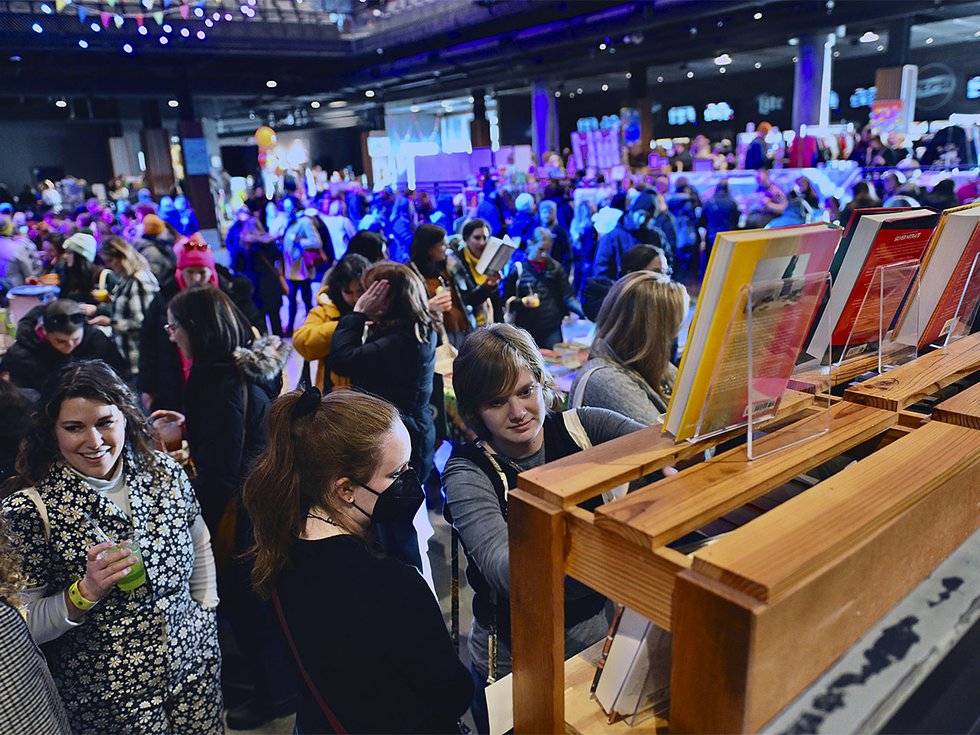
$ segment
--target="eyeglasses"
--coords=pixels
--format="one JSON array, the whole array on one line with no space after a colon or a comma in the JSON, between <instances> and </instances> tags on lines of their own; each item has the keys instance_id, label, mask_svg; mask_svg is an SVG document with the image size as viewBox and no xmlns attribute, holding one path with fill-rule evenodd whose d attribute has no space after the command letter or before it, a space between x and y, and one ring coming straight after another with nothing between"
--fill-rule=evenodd
<instances>
[{"instance_id":1,"label":"eyeglasses","mask_svg":"<svg viewBox=\"0 0 980 735\"><path fill-rule=\"evenodd\" d=\"M44 322L48 327L57 329L66 327L69 323L76 326L84 324L86 318L84 314L79 312L71 314L55 314L44 318Z\"/></svg>"},{"instance_id":2,"label":"eyeglasses","mask_svg":"<svg viewBox=\"0 0 980 735\"><path fill-rule=\"evenodd\" d=\"M172 336L179 327L179 323L176 322L172 323L166 323L163 325L164 329L168 335Z\"/></svg>"}]
</instances>

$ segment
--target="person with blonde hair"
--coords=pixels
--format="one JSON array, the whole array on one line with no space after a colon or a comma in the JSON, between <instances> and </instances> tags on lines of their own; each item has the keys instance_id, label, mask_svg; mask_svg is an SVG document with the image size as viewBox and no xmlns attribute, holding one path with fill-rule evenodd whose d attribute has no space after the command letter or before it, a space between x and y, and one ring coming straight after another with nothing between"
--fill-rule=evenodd
<instances>
[{"instance_id":1,"label":"person with blonde hair","mask_svg":"<svg viewBox=\"0 0 980 735\"><path fill-rule=\"evenodd\" d=\"M138 377L139 366L141 329L150 304L160 289L160 285L145 258L123 239L116 236L109 236L102 244L100 252L105 265L120 278L112 293L112 317L96 316L90 323L97 326L111 326L114 340L123 357L128 360L130 372L134 380Z\"/></svg>"},{"instance_id":2,"label":"person with blonde hair","mask_svg":"<svg viewBox=\"0 0 980 735\"><path fill-rule=\"evenodd\" d=\"M379 396L391 402L399 409L411 439L412 464L421 479L427 478L432 469L435 444L435 423L429 408L435 367L436 335L423 279L406 265L383 260L370 267L363 275L364 293L357 299L351 312L340 318L332 339L329 358L329 370L349 378L354 388ZM421 569L421 557L414 527L410 519L405 523L382 524L378 531L384 548L388 554Z\"/></svg>"},{"instance_id":3,"label":"person with blonde hair","mask_svg":"<svg viewBox=\"0 0 980 735\"><path fill-rule=\"evenodd\" d=\"M279 397L268 416L269 443L245 483L244 502L254 529L252 580L257 593L271 599L303 679L296 724L298 733L345 732L458 733L457 720L467 708L472 690L470 678L455 653L436 600L419 573L402 563L371 553L367 539L371 525L379 523L409 523L424 499L419 479L410 462L413 452L408 430L395 406L377 397L349 390L322 395L314 386Z\"/></svg>"},{"instance_id":4,"label":"person with blonde hair","mask_svg":"<svg viewBox=\"0 0 980 735\"><path fill-rule=\"evenodd\" d=\"M479 440L456 448L442 475L447 508L467 556L467 577L473 590L473 623L468 642L477 692L472 707L479 732L487 732L484 690L488 676L502 677L511 671L510 588L507 493L517 485L517 474L644 427L640 424L614 412L594 407L554 412L556 401L553 380L530 333L507 324L495 324L470 333L453 364L453 380L459 413ZM605 598L570 578L565 585L565 657L572 656L603 637L608 629ZM603 499L595 498L582 505L593 510Z\"/></svg>"},{"instance_id":5,"label":"person with blonde hair","mask_svg":"<svg viewBox=\"0 0 980 735\"><path fill-rule=\"evenodd\" d=\"M589 360L580 370L572 384L570 392L570 406L596 406L616 411L647 425L653 424L666 409L677 370L670 362L672 347L691 304L686 288L666 275L651 271L638 271L625 276L615 283L603 303L596 320L596 329Z\"/></svg>"}]
</instances>

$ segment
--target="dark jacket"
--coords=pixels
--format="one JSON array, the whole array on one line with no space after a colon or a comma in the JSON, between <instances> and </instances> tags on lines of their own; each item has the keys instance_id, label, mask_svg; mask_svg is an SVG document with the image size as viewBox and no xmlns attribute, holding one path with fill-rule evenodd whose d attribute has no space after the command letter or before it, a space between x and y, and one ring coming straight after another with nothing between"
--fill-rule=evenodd
<instances>
[{"instance_id":1,"label":"dark jacket","mask_svg":"<svg viewBox=\"0 0 980 735\"><path fill-rule=\"evenodd\" d=\"M212 535L216 535L222 515L229 501L238 494L251 462L266 446L265 420L271 400L278 392L275 387L280 384L282 368L292 348L275 337L266 336L256 340L251 348L237 351L234 362L208 365L194 364L186 383L185 404L186 428L188 443L196 471L196 477L192 482L202 509L202 515Z\"/></svg>"},{"instance_id":2,"label":"dark jacket","mask_svg":"<svg viewBox=\"0 0 980 735\"><path fill-rule=\"evenodd\" d=\"M372 330L362 342L367 317L363 313L352 312L340 318L332 340L329 358L330 370L340 375L349 377L354 387L384 398L395 405L401 413L412 440L412 464L420 479L427 477L432 467L435 436L434 420L429 409L435 364L436 334L433 330L424 343L418 342L413 328L398 328L385 331Z\"/></svg>"},{"instance_id":3,"label":"dark jacket","mask_svg":"<svg viewBox=\"0 0 980 735\"><path fill-rule=\"evenodd\" d=\"M584 317L584 313L569 284L567 274L557 261L549 257L540 273L529 261L515 263L504 283L503 295L515 317L514 322L516 326L526 329L540 347L551 348L554 343L549 337L559 330L564 316L572 312ZM540 302L537 307L526 307L521 299L536 292Z\"/></svg>"},{"instance_id":4,"label":"dark jacket","mask_svg":"<svg viewBox=\"0 0 980 735\"><path fill-rule=\"evenodd\" d=\"M735 200L725 191L716 191L715 195L704 202L702 213L706 228L706 246L709 252L713 246L716 235L721 232L737 229L740 214Z\"/></svg>"},{"instance_id":5,"label":"dark jacket","mask_svg":"<svg viewBox=\"0 0 980 735\"><path fill-rule=\"evenodd\" d=\"M130 376L127 364L111 339L98 329L85 324L82 342L69 356L56 350L38 336L37 328L43 312L43 306L35 306L18 323L15 343L5 353L0 364L0 370L9 372L11 382L23 388L29 388L42 392L46 384L55 378L63 367L73 361L99 359L109 364L119 375L128 380Z\"/></svg>"},{"instance_id":6,"label":"dark jacket","mask_svg":"<svg viewBox=\"0 0 980 735\"><path fill-rule=\"evenodd\" d=\"M489 300L492 313L492 322L500 322L503 318L503 304L498 287L491 286L486 282L479 286L477 285L474 274L465 258L464 252L467 247L464 243L460 249L458 257L450 261L449 271L455 281L466 285L462 288L463 300L475 315L482 309L485 302Z\"/></svg>"},{"instance_id":7,"label":"dark jacket","mask_svg":"<svg viewBox=\"0 0 980 735\"><path fill-rule=\"evenodd\" d=\"M149 264L150 270L160 283L172 275L176 267L176 255L173 249L173 240L160 236L144 235L133 242L133 247L142 254Z\"/></svg>"},{"instance_id":8,"label":"dark jacket","mask_svg":"<svg viewBox=\"0 0 980 735\"><path fill-rule=\"evenodd\" d=\"M184 410L184 380L177 346L170 341L164 327L167 322L167 310L170 300L181 290L172 276L164 282L148 308L144 319L140 337L139 367L137 385L140 391L154 397L152 409ZM228 295L249 321L261 333L266 333L265 323L252 300L251 282L243 276L235 276L222 266L216 266L219 289Z\"/></svg>"},{"instance_id":9,"label":"dark jacket","mask_svg":"<svg viewBox=\"0 0 980 735\"><path fill-rule=\"evenodd\" d=\"M527 245L533 234L534 229L539 226L537 214L533 211L519 211L515 214L507 228L507 234L513 239L520 238L522 249L526 249Z\"/></svg>"},{"instance_id":10,"label":"dark jacket","mask_svg":"<svg viewBox=\"0 0 980 735\"><path fill-rule=\"evenodd\" d=\"M621 263L623 255L637 244L645 243L660 246L670 257L670 249L664 233L657 227L643 231L631 229L628 215L624 215L617 224L615 228L601 238L597 246L592 277L607 277L615 281L621 276L622 267Z\"/></svg>"}]
</instances>

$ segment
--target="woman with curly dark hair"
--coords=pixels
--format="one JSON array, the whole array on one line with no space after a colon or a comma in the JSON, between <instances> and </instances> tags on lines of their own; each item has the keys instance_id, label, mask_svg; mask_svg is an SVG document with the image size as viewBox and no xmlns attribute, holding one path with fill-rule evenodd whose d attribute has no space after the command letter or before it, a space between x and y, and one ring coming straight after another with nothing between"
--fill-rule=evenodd
<instances>
[{"instance_id":1,"label":"woman with curly dark hair","mask_svg":"<svg viewBox=\"0 0 980 735\"><path fill-rule=\"evenodd\" d=\"M152 438L135 394L111 368L101 361L81 361L65 367L51 392L42 397L17 459L17 488L2 504L22 555L29 628L36 641L45 644L51 671L61 693L73 732L152 732L211 733L221 730L220 660L214 611L217 601L210 538L193 491L182 468L169 457L152 449Z\"/></svg>"}]
</instances>

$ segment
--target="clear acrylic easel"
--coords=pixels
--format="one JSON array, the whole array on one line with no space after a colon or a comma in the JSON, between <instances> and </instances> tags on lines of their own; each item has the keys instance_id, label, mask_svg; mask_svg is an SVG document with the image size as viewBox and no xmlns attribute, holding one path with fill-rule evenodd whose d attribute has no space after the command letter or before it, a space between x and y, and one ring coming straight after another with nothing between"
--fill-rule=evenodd
<instances>
[{"instance_id":1,"label":"clear acrylic easel","mask_svg":"<svg viewBox=\"0 0 980 735\"><path fill-rule=\"evenodd\" d=\"M951 320L944 325L938 341L932 344L938 348L944 348L965 337L971 333L972 326L976 321L980 304L980 252L974 258L959 299L955 313Z\"/></svg>"},{"instance_id":2,"label":"clear acrylic easel","mask_svg":"<svg viewBox=\"0 0 980 735\"><path fill-rule=\"evenodd\" d=\"M747 456L752 461L827 433L830 427L830 365L829 352L822 358L798 364L804 341L817 314L822 313L814 329L823 331L829 345L830 333L829 309L819 309L830 296L831 274L822 273L751 283L740 290L712 376L692 442L743 427L747 428ZM814 407L821 410L822 418L765 429L760 425L775 418L786 390L806 392L816 397Z\"/></svg>"},{"instance_id":3,"label":"clear acrylic easel","mask_svg":"<svg viewBox=\"0 0 980 735\"><path fill-rule=\"evenodd\" d=\"M918 309L910 309L906 315L900 337L893 325L904 302L917 294L918 284L917 277L920 265L919 260L909 260L877 267L852 324L847 338L842 348L831 347L832 353L838 356L833 365L839 367L859 359L865 359L872 351L877 351L877 371L883 373L918 357L919 318Z\"/></svg>"}]
</instances>

